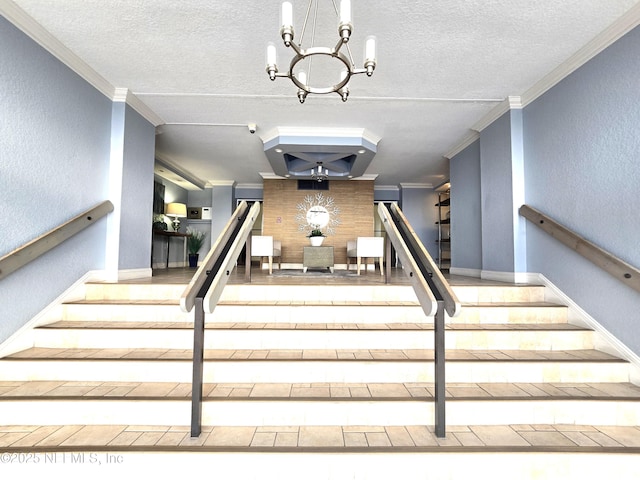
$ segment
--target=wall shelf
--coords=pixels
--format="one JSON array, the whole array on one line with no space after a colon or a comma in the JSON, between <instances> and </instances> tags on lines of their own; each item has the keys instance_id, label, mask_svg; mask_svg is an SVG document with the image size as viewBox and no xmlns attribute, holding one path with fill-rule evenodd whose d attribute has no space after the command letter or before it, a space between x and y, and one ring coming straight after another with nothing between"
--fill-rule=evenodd
<instances>
[{"instance_id":1,"label":"wall shelf","mask_svg":"<svg viewBox=\"0 0 640 480\"><path fill-rule=\"evenodd\" d=\"M438 245L438 256L437 260L439 269L444 272L448 272L451 265L450 221L450 191L446 189L446 191L438 193L438 201L435 205L438 209L438 221L435 222L438 227L438 238L436 242Z\"/></svg>"}]
</instances>

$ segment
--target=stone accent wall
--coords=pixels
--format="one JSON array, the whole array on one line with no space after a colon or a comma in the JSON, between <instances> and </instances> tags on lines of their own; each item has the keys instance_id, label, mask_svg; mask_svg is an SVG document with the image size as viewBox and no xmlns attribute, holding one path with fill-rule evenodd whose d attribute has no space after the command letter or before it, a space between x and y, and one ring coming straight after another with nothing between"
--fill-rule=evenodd
<instances>
[{"instance_id":1,"label":"stone accent wall","mask_svg":"<svg viewBox=\"0 0 640 480\"><path fill-rule=\"evenodd\" d=\"M309 245L309 239L300 231L296 217L298 213L297 206L309 195L314 195L321 191L298 190L298 182L294 180L264 180L262 235L271 235L282 242L282 263L302 264L303 247ZM330 181L328 190L322 192L325 197L332 197L339 210L340 225L334 228L335 234L325 238L323 245L334 247L334 264L346 264L346 242L359 236L374 236L374 181Z\"/></svg>"}]
</instances>

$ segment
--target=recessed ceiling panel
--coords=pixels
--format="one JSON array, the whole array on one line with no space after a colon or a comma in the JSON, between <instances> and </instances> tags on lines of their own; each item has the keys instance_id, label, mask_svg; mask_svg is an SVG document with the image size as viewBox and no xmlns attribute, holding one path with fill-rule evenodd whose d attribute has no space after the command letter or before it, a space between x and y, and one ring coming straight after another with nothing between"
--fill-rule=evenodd
<instances>
[{"instance_id":1,"label":"recessed ceiling panel","mask_svg":"<svg viewBox=\"0 0 640 480\"><path fill-rule=\"evenodd\" d=\"M306 179L312 179L312 170L318 166L325 168L329 179L350 179L363 176L376 153L379 138L362 128L312 128L278 127L263 137L265 153L276 175L287 178Z\"/></svg>"}]
</instances>

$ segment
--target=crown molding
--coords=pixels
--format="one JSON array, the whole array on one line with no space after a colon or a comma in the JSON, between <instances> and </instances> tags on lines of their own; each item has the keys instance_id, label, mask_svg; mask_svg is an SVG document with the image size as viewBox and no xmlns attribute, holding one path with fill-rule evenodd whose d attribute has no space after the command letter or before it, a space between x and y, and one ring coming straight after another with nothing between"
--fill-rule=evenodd
<instances>
[{"instance_id":1,"label":"crown molding","mask_svg":"<svg viewBox=\"0 0 640 480\"><path fill-rule=\"evenodd\" d=\"M444 155L444 158L449 159L449 160L453 158L469 146L480 138L480 135L478 131L473 130L464 137L460 143Z\"/></svg>"},{"instance_id":2,"label":"crown molding","mask_svg":"<svg viewBox=\"0 0 640 480\"><path fill-rule=\"evenodd\" d=\"M237 185L235 181L233 180L212 180L207 183L208 186L214 187L227 186L236 187Z\"/></svg>"},{"instance_id":3,"label":"crown molding","mask_svg":"<svg viewBox=\"0 0 640 480\"><path fill-rule=\"evenodd\" d=\"M102 94L113 101L125 101L155 127L165 122L138 98L126 89L115 87L77 55L73 52L41 25L13 2L0 2L0 14L34 41L77 74Z\"/></svg>"},{"instance_id":4,"label":"crown molding","mask_svg":"<svg viewBox=\"0 0 640 480\"><path fill-rule=\"evenodd\" d=\"M37 22L33 18L12 2L2 2L0 5L0 13L15 26L46 50L84 79L100 92L109 98L113 97L115 93L115 88L103 77L99 74Z\"/></svg>"},{"instance_id":5,"label":"crown molding","mask_svg":"<svg viewBox=\"0 0 640 480\"><path fill-rule=\"evenodd\" d=\"M375 181L377 178L379 174L363 174L363 175L356 177L350 178L349 181Z\"/></svg>"},{"instance_id":6,"label":"crown molding","mask_svg":"<svg viewBox=\"0 0 640 480\"><path fill-rule=\"evenodd\" d=\"M530 104L594 57L640 24L640 3L638 3L625 14L596 36L579 50L560 65L545 76L520 96L510 96L495 107L484 117L471 128L480 132L511 109L523 108Z\"/></svg>"},{"instance_id":7,"label":"crown molding","mask_svg":"<svg viewBox=\"0 0 640 480\"><path fill-rule=\"evenodd\" d=\"M272 172L258 172L258 173L262 178L264 180L286 180L287 178L283 176L278 175Z\"/></svg>"},{"instance_id":8,"label":"crown molding","mask_svg":"<svg viewBox=\"0 0 640 480\"><path fill-rule=\"evenodd\" d=\"M165 124L164 120L153 111L133 93L128 88L120 87L116 87L112 96L112 101L117 102L125 102L148 121L157 127Z\"/></svg>"},{"instance_id":9,"label":"crown molding","mask_svg":"<svg viewBox=\"0 0 640 480\"><path fill-rule=\"evenodd\" d=\"M400 187L403 189L433 189L433 184L429 183L400 183Z\"/></svg>"},{"instance_id":10,"label":"crown molding","mask_svg":"<svg viewBox=\"0 0 640 480\"><path fill-rule=\"evenodd\" d=\"M206 183L180 167L171 159L165 155L156 152L155 159L156 166L160 166L165 168L185 182L192 186L190 189L204 190ZM173 181L170 177L166 179Z\"/></svg>"},{"instance_id":11,"label":"crown molding","mask_svg":"<svg viewBox=\"0 0 640 480\"><path fill-rule=\"evenodd\" d=\"M375 185L374 187L374 191L391 191L398 192L400 188L398 185Z\"/></svg>"},{"instance_id":12,"label":"crown molding","mask_svg":"<svg viewBox=\"0 0 640 480\"><path fill-rule=\"evenodd\" d=\"M629 11L600 33L564 62L545 76L523 94L522 95L522 102L523 106L530 104L550 89L622 37L640 24L640 2L629 10Z\"/></svg>"},{"instance_id":13,"label":"crown molding","mask_svg":"<svg viewBox=\"0 0 640 480\"><path fill-rule=\"evenodd\" d=\"M475 124L472 126L472 130L479 132L481 132L490 125L510 110L510 103L508 99L505 99Z\"/></svg>"},{"instance_id":14,"label":"crown molding","mask_svg":"<svg viewBox=\"0 0 640 480\"><path fill-rule=\"evenodd\" d=\"M261 183L240 183L236 185L236 189L258 189L262 190L265 186Z\"/></svg>"}]
</instances>

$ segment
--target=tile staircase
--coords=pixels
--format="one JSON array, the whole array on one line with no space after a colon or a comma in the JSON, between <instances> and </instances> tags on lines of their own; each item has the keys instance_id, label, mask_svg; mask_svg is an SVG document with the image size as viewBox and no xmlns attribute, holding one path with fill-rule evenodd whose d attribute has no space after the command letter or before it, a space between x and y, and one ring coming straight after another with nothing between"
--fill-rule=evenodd
<instances>
[{"instance_id":1,"label":"tile staircase","mask_svg":"<svg viewBox=\"0 0 640 480\"><path fill-rule=\"evenodd\" d=\"M215 313L207 316L202 436L189 437L192 328L192 314L181 313L177 304L184 285L85 284L85 299L64 304L61 318L31 330L33 346L0 359L0 452L78 451L204 453L250 455L257 452L287 455L290 462L319 462L314 473L290 478L339 478L352 467L352 478L389 478L387 468L371 452L390 454L393 461L419 465L428 457L430 468L443 468L449 478L471 474L497 452L512 456L504 478L546 478L532 462L541 460L576 475L599 468L625 476L629 462L640 453L640 387L629 383L631 366L626 361L595 349L595 333L567 322L567 307L544 302L544 287L517 285L459 285L453 286L464 306L461 316L447 320L447 438L436 438L433 432L433 320L424 316L409 285L228 285ZM265 478L265 470L246 466L246 478ZM474 459L470 462L451 460L452 453Z\"/></svg>"}]
</instances>

